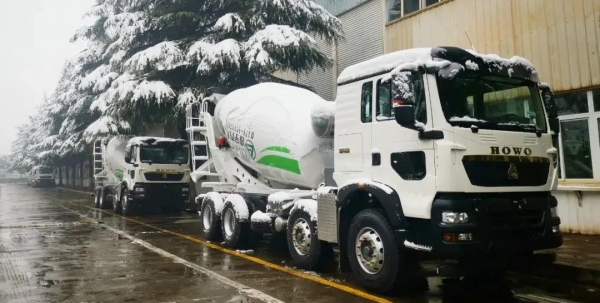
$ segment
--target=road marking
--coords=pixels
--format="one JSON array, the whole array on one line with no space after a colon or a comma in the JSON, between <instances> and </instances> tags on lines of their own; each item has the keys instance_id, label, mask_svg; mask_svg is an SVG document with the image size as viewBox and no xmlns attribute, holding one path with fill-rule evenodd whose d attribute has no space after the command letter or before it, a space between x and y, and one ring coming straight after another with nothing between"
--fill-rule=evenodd
<instances>
[{"instance_id":1,"label":"road marking","mask_svg":"<svg viewBox=\"0 0 600 303\"><path fill-rule=\"evenodd\" d=\"M233 255L246 260L295 276L303 279L312 281L338 290L343 291L364 299L379 303L393 303L390 300L370 294L366 292L339 283L333 282L323 278L300 272L296 270L278 265L265 260L228 249L192 236L164 229L129 217L125 217L111 212L84 205L78 204L80 206L121 218L128 221L132 222L169 234L209 247L227 254Z\"/></svg>"},{"instance_id":2,"label":"road marking","mask_svg":"<svg viewBox=\"0 0 600 303\"><path fill-rule=\"evenodd\" d=\"M28 228L36 228L49 227L78 226L94 224L96 223L92 222L85 222L75 221L77 222L59 223L50 223L40 224L18 225L0 225L0 229L9 229Z\"/></svg>"},{"instance_id":3,"label":"road marking","mask_svg":"<svg viewBox=\"0 0 600 303\"><path fill-rule=\"evenodd\" d=\"M268 295L258 290L234 281L198 265L188 261L150 244L150 243L128 234L123 231L114 228L103 223L98 222L76 211L61 205L58 205L62 208L78 215L88 220L95 222L100 226L124 237L146 248L163 256L171 259L178 263L182 264L204 274L225 284L237 289L241 293L264 302L275 303L283 303L285 302Z\"/></svg>"},{"instance_id":4,"label":"road marking","mask_svg":"<svg viewBox=\"0 0 600 303\"><path fill-rule=\"evenodd\" d=\"M562 299L552 297L536 295L532 294L524 294L522 295L517 295L517 296L526 298L539 300L543 300L547 302L556 303L575 303L574 301L570 301Z\"/></svg>"}]
</instances>

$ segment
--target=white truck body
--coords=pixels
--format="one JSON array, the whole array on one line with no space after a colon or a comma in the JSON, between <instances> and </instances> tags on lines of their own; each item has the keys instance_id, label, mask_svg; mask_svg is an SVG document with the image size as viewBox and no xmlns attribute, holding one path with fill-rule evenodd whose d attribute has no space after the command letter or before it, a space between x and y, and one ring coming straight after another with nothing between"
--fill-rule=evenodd
<instances>
[{"instance_id":1,"label":"white truck body","mask_svg":"<svg viewBox=\"0 0 600 303\"><path fill-rule=\"evenodd\" d=\"M400 263L415 262L414 254L425 254L426 258L458 261L460 268L491 265L505 268L520 261L535 265L531 252L560 246L562 242L556 210L557 200L551 194L557 183L557 149L552 146L552 137L559 132L557 116L550 89L539 81L535 68L524 58L504 59L494 55L482 55L452 47L438 47L406 50L388 54L349 67L340 73L334 109L318 96L300 88L270 83L258 84L226 95L214 94L204 99L197 112L192 106L187 111L190 143L208 145L206 153L194 157L205 161L199 168L194 165L193 180L214 191L196 198L202 221L203 237L213 239L222 233L226 247L240 245L240 231L251 228L254 233L286 232L291 256L296 266L316 270L329 245L339 245L342 267L351 268L363 286L377 292L387 292L396 285ZM256 160L276 150L279 155L297 159L302 175L291 176L288 170ZM335 130L314 127L315 105L323 109L318 117L335 125ZM202 182L200 176L216 176L220 182ZM439 267L436 274L443 275L449 267ZM216 104L215 112L208 111L210 103ZM333 110L335 119L328 114Z\"/></svg>"},{"instance_id":2,"label":"white truck body","mask_svg":"<svg viewBox=\"0 0 600 303\"><path fill-rule=\"evenodd\" d=\"M146 207L153 207L157 204L164 206L183 207L183 203L188 200L190 179L189 168L189 145L186 140L156 137L138 137L117 136L110 138L96 141L94 157L94 178L96 182L96 204L101 208L112 206L115 211L119 212L123 206L123 200L125 195L130 205L139 209Z\"/></svg>"}]
</instances>

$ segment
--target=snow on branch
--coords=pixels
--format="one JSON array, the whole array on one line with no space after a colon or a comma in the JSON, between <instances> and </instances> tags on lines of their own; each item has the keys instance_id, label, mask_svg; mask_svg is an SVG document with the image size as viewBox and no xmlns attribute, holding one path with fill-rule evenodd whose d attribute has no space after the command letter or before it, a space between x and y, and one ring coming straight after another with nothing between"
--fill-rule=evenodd
<instances>
[{"instance_id":1,"label":"snow on branch","mask_svg":"<svg viewBox=\"0 0 600 303\"><path fill-rule=\"evenodd\" d=\"M245 23L240 16L236 13L227 13L217 20L214 26L215 29L218 30L229 33L240 33L245 31L246 27Z\"/></svg>"},{"instance_id":2,"label":"snow on branch","mask_svg":"<svg viewBox=\"0 0 600 303\"><path fill-rule=\"evenodd\" d=\"M200 62L196 71L200 73L208 73L216 69L231 66L239 68L241 59L241 46L235 39L227 39L215 44L212 44L203 40L197 42L192 45L188 51L187 56L190 61L196 61Z\"/></svg>"},{"instance_id":3,"label":"snow on branch","mask_svg":"<svg viewBox=\"0 0 600 303\"><path fill-rule=\"evenodd\" d=\"M117 134L124 130L130 130L130 124L124 121L117 122L113 118L106 116L102 116L97 120L87 127L83 134L85 141L88 143L92 142L96 137Z\"/></svg>"},{"instance_id":4,"label":"snow on branch","mask_svg":"<svg viewBox=\"0 0 600 303\"><path fill-rule=\"evenodd\" d=\"M124 67L132 71L143 71L149 68L160 70L169 70L186 63L184 62L184 56L181 51L177 42L167 41L155 45L137 53L124 63Z\"/></svg>"},{"instance_id":5,"label":"snow on branch","mask_svg":"<svg viewBox=\"0 0 600 303\"><path fill-rule=\"evenodd\" d=\"M133 96L131 100L134 102L137 102L143 100L153 100L158 104L163 103L164 99L173 98L175 94L171 87L165 83L161 81L150 81L144 80L137 85L133 91Z\"/></svg>"},{"instance_id":6,"label":"snow on branch","mask_svg":"<svg viewBox=\"0 0 600 303\"><path fill-rule=\"evenodd\" d=\"M281 52L285 49L290 47L297 48L303 45L314 45L315 41L312 37L304 32L285 25L267 25L264 29L257 32L245 43L246 59L250 68L264 67L274 65L275 61L272 57L270 52Z\"/></svg>"}]
</instances>

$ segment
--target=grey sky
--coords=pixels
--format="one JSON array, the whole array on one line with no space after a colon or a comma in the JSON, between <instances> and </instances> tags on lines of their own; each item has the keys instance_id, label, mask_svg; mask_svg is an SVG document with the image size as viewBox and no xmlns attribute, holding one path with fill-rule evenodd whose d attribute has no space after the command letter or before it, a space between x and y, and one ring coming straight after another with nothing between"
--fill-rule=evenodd
<instances>
[{"instance_id":1,"label":"grey sky","mask_svg":"<svg viewBox=\"0 0 600 303\"><path fill-rule=\"evenodd\" d=\"M32 113L41 102L45 93L50 95L57 82L62 67L66 59L81 49L81 44L71 44L69 40L76 30L85 24L83 16L94 4L94 0L1 0L0 5L0 155L8 154L16 133L16 127L27 121L27 117Z\"/></svg>"}]
</instances>

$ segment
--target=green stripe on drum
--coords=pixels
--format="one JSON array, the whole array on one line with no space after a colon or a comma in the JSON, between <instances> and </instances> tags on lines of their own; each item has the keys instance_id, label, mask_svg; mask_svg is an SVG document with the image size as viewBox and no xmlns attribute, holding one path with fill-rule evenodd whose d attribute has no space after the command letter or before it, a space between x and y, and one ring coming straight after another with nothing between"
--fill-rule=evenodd
<instances>
[{"instance_id":1,"label":"green stripe on drum","mask_svg":"<svg viewBox=\"0 0 600 303\"><path fill-rule=\"evenodd\" d=\"M294 159L287 158L275 155L266 155L258 160L257 163L267 166L276 168L296 174L300 175L301 174L298 161Z\"/></svg>"}]
</instances>

